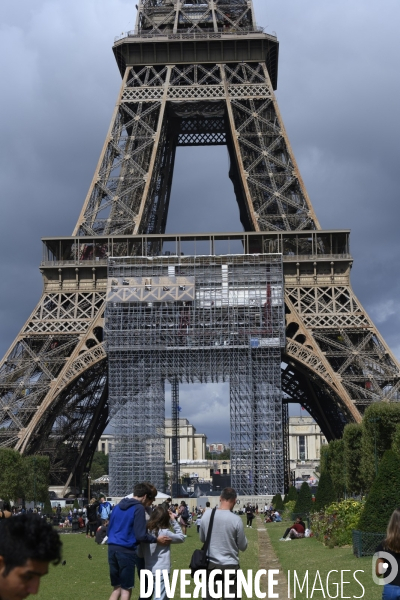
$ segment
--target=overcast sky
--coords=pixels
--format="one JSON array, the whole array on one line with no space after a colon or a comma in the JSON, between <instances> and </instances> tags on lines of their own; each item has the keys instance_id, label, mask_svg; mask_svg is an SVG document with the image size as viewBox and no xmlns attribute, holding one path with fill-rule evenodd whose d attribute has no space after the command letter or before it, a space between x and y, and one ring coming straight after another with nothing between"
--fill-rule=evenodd
<instances>
[{"instance_id":1,"label":"overcast sky","mask_svg":"<svg viewBox=\"0 0 400 600\"><path fill-rule=\"evenodd\" d=\"M397 356L400 357L400 317L398 309L400 260L399 237L400 81L399 77L400 41L400 3L396 0L334 0L254 0L257 20L269 33L276 32L280 43L280 62L277 94L280 107L305 183L323 228L351 228L351 247L355 260L352 277L354 290ZM111 49L115 36L135 27L134 0L24 0L3 3L0 27L0 66L2 83L0 121L0 184L1 194L0 233L0 355L4 354L40 297L42 285L38 267L41 256L41 236L71 235L90 182L107 130L121 80ZM180 149L177 159L168 231L224 231L240 228L232 187L227 177L228 161L225 147L206 150ZM213 438L227 428L227 400L225 387L206 388L199 387L192 393L182 390L186 413L198 429ZM220 424L210 425L208 411L193 408L205 393L217 416L221 406Z\"/></svg>"}]
</instances>

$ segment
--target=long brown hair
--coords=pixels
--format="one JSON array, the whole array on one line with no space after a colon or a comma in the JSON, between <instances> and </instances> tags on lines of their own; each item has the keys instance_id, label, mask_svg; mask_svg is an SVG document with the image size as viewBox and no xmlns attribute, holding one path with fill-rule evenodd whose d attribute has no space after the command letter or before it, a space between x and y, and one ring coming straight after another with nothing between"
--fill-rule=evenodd
<instances>
[{"instance_id":1,"label":"long brown hair","mask_svg":"<svg viewBox=\"0 0 400 600\"><path fill-rule=\"evenodd\" d=\"M387 528L387 533L386 538L384 542L384 547L389 550L396 553L400 553L400 508L396 508L392 514Z\"/></svg>"},{"instance_id":2,"label":"long brown hair","mask_svg":"<svg viewBox=\"0 0 400 600\"><path fill-rule=\"evenodd\" d=\"M165 507L161 506L156 506L151 514L150 518L147 522L147 528L149 531L153 531L158 534L159 530L169 528L170 522L170 517L168 511Z\"/></svg>"}]
</instances>

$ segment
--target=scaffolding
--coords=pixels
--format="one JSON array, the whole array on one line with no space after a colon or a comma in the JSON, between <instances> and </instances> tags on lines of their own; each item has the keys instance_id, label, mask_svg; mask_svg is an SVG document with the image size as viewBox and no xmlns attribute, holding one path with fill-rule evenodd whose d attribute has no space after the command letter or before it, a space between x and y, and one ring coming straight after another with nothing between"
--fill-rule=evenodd
<instances>
[{"instance_id":1,"label":"scaffolding","mask_svg":"<svg viewBox=\"0 0 400 600\"><path fill-rule=\"evenodd\" d=\"M284 449L282 419L281 352L285 342L282 256L278 254L255 255L122 257L109 259L105 332L109 364L109 405L116 436L110 455L110 495L121 496L132 490L133 485L141 480L151 480L158 489L164 489L165 475L164 417L165 413L165 381L169 381L175 391L177 412L179 384L230 381L231 463L232 484L240 494L257 495L284 492Z\"/></svg>"},{"instance_id":2,"label":"scaffolding","mask_svg":"<svg viewBox=\"0 0 400 600\"><path fill-rule=\"evenodd\" d=\"M172 471L171 492L175 497L179 497L180 487L180 434L179 421L179 381L178 377L174 377L171 383L171 403L172 425L172 464L173 468Z\"/></svg>"}]
</instances>

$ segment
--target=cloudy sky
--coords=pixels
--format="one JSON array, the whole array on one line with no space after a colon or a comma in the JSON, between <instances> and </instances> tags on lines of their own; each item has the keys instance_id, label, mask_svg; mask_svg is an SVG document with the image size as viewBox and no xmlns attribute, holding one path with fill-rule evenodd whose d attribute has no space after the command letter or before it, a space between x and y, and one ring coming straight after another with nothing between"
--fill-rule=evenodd
<instances>
[{"instance_id":1,"label":"cloudy sky","mask_svg":"<svg viewBox=\"0 0 400 600\"><path fill-rule=\"evenodd\" d=\"M335 0L254 0L257 20L269 33L276 32L280 43L280 63L277 95L282 113L307 188L323 228L351 228L352 252L355 258L352 280L355 291L396 355L400 357L400 315L398 309L400 258L399 246L400 100L399 60L400 56L400 5L398 0ZM111 49L115 36L134 27L135 15L134 0L23 0L3 3L0 30L0 65L2 82L0 121L0 282L0 355L5 353L41 295L40 261L42 236L71 235L101 150L121 80ZM225 147L207 150L179 149L167 231L223 231L240 229L232 188L227 178L228 161ZM182 389L183 416L191 418L199 431L205 431L212 438L227 438L227 388L198 386L195 390ZM205 395L214 407L217 424L211 425L208 410L197 409Z\"/></svg>"}]
</instances>

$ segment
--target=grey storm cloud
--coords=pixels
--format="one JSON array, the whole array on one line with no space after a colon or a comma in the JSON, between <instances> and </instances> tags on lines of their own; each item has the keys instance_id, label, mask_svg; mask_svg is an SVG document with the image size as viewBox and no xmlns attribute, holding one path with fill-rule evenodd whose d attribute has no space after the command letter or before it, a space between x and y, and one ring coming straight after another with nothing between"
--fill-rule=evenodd
<instances>
[{"instance_id":1,"label":"grey storm cloud","mask_svg":"<svg viewBox=\"0 0 400 600\"><path fill-rule=\"evenodd\" d=\"M397 0L359 0L330 2L318 0L254 0L257 20L269 33L276 32L281 45L277 97L293 149L322 228L351 228L351 248L355 259L352 280L354 290L396 355L400 357L399 274L399 223L400 81L398 73L400 5ZM111 49L114 37L134 27L135 13L134 2L123 0L35 0L4 4L0 29L0 69L2 81L0 124L0 282L0 356L5 353L41 296L41 279L38 267L41 257L41 236L70 235L80 212L105 137L120 84L120 77ZM230 231L240 229L238 212L228 174L227 150L220 148L178 150L167 231ZM207 392L215 410L226 408L220 423L227 422L226 390L217 386ZM191 392L185 391L182 398L192 398L186 417L198 417L197 429L204 427L195 400L205 392L200 386ZM218 423L208 434L218 438Z\"/></svg>"}]
</instances>

